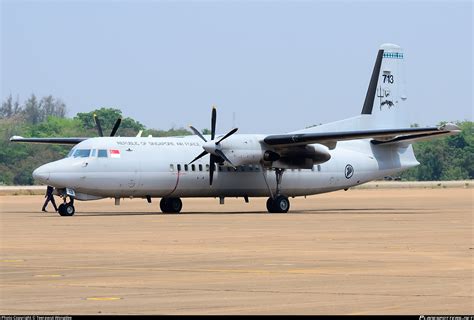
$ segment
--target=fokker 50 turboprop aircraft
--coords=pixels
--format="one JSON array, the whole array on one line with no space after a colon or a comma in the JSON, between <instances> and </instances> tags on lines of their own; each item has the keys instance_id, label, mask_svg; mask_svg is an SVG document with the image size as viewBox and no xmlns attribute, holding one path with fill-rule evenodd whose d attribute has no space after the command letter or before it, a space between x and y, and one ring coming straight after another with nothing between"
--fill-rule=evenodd
<instances>
[{"instance_id":1,"label":"fokker 50 turboprop aircraft","mask_svg":"<svg viewBox=\"0 0 474 320\"><path fill-rule=\"evenodd\" d=\"M161 198L160 207L163 212L176 213L181 212L183 197L219 197L222 204L225 197L243 197L247 203L249 197L268 197L267 208L269 212L287 212L290 207L288 197L304 196L344 189L387 176L418 165L411 144L419 140L458 133L460 129L451 123L440 127L410 128L406 119L410 111L407 107L403 69L404 56L400 46L385 43L379 49L360 116L284 134L273 135L251 134L236 134L237 127L224 135L216 135L216 108L212 109L211 126L211 135L205 136L191 126L195 136L158 138L148 137L114 137L120 123L120 118L112 131L111 137L103 137L100 121L95 119L101 137L91 138L26 138L15 136L9 139L14 142L69 144L74 146L66 158L43 165L33 172L34 178L41 183L54 186L56 194L64 197L64 203L59 206L59 213L64 216L71 216L75 213L74 200L93 200L109 197L115 198L115 203L119 204L121 197L142 197L151 202L151 198Z\"/></svg>"}]
</instances>

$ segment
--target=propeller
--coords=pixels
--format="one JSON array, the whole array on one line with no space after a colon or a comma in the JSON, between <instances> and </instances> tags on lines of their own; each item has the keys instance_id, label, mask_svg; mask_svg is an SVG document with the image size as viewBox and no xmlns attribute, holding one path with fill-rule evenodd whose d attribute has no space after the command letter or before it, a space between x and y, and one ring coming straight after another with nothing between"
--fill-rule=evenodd
<instances>
[{"instance_id":1,"label":"propeller","mask_svg":"<svg viewBox=\"0 0 474 320\"><path fill-rule=\"evenodd\" d=\"M210 185L212 185L215 168L215 163L221 163L225 161L235 168L235 167L232 163L227 157L221 149L220 143L232 135L237 132L238 128L234 128L222 137L217 141L215 141L216 121L217 114L215 106L214 108L213 106L211 116L211 140L207 141L205 137L194 127L190 125L190 128L193 132L195 134L202 139L205 143L203 146L204 151L192 160L189 164L190 164L203 157L207 154L210 154L209 167L209 181Z\"/></svg>"},{"instance_id":2,"label":"propeller","mask_svg":"<svg viewBox=\"0 0 474 320\"><path fill-rule=\"evenodd\" d=\"M102 137L104 136L99 117L95 114L93 116L95 121L99 136ZM121 123L121 118L118 118L115 123L113 128L110 134L110 137L116 136L115 135Z\"/></svg>"}]
</instances>

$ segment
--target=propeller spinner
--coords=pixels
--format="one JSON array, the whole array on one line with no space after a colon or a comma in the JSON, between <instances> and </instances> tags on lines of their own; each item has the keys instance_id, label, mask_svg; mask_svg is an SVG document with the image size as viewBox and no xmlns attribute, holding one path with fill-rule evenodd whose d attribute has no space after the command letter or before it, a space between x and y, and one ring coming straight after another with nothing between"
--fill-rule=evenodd
<instances>
[{"instance_id":1,"label":"propeller spinner","mask_svg":"<svg viewBox=\"0 0 474 320\"><path fill-rule=\"evenodd\" d=\"M207 141L203 135L195 128L190 125L190 129L206 143L203 146L204 151L195 158L188 164L190 164L201 158L207 154L210 154L209 171L209 181L210 185L212 185L215 168L215 162L220 163L224 161L228 162L229 164L233 166L232 162L228 159L224 153L220 148L220 143L236 132L237 132L238 128L234 128L221 138L217 141L215 141L216 119L216 109L217 108L213 107L211 115L211 141Z\"/></svg>"}]
</instances>

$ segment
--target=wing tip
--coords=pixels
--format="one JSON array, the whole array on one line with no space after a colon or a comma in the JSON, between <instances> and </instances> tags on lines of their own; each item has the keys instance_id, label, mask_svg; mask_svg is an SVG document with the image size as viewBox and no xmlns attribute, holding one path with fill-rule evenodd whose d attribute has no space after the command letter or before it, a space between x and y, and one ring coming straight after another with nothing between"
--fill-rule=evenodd
<instances>
[{"instance_id":1,"label":"wing tip","mask_svg":"<svg viewBox=\"0 0 474 320\"><path fill-rule=\"evenodd\" d=\"M24 137L20 136L14 135L16 136L12 136L9 140L12 142L16 142L15 141L23 139L23 138Z\"/></svg>"},{"instance_id":2,"label":"wing tip","mask_svg":"<svg viewBox=\"0 0 474 320\"><path fill-rule=\"evenodd\" d=\"M438 130L443 131L451 131L456 132L461 131L461 128L455 124L450 122L439 127Z\"/></svg>"}]
</instances>

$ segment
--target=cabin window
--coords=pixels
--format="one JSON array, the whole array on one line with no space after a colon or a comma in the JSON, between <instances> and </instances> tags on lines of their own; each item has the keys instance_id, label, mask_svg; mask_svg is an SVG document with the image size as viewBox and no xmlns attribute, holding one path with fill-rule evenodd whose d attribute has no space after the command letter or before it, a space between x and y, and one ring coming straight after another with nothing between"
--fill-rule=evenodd
<instances>
[{"instance_id":1,"label":"cabin window","mask_svg":"<svg viewBox=\"0 0 474 320\"><path fill-rule=\"evenodd\" d=\"M185 171L188 171L188 166L186 163L184 166Z\"/></svg>"},{"instance_id":2,"label":"cabin window","mask_svg":"<svg viewBox=\"0 0 474 320\"><path fill-rule=\"evenodd\" d=\"M191 167L192 171L196 171L196 168L194 164L192 164Z\"/></svg>"},{"instance_id":3,"label":"cabin window","mask_svg":"<svg viewBox=\"0 0 474 320\"><path fill-rule=\"evenodd\" d=\"M206 164L206 171L209 171L209 167L210 168L208 164Z\"/></svg>"},{"instance_id":4,"label":"cabin window","mask_svg":"<svg viewBox=\"0 0 474 320\"><path fill-rule=\"evenodd\" d=\"M203 171L203 167L202 164L199 164L198 167L199 167L199 171Z\"/></svg>"},{"instance_id":5,"label":"cabin window","mask_svg":"<svg viewBox=\"0 0 474 320\"><path fill-rule=\"evenodd\" d=\"M73 157L76 158L82 158L89 157L91 149L78 149L74 152Z\"/></svg>"},{"instance_id":6,"label":"cabin window","mask_svg":"<svg viewBox=\"0 0 474 320\"><path fill-rule=\"evenodd\" d=\"M180 171L181 171L181 165L179 164L177 164L177 170Z\"/></svg>"},{"instance_id":7,"label":"cabin window","mask_svg":"<svg viewBox=\"0 0 474 320\"><path fill-rule=\"evenodd\" d=\"M173 172L174 170L174 165L172 164L170 164L170 171Z\"/></svg>"},{"instance_id":8,"label":"cabin window","mask_svg":"<svg viewBox=\"0 0 474 320\"><path fill-rule=\"evenodd\" d=\"M98 157L101 158L107 158L107 150L105 149L99 149L98 152Z\"/></svg>"}]
</instances>

